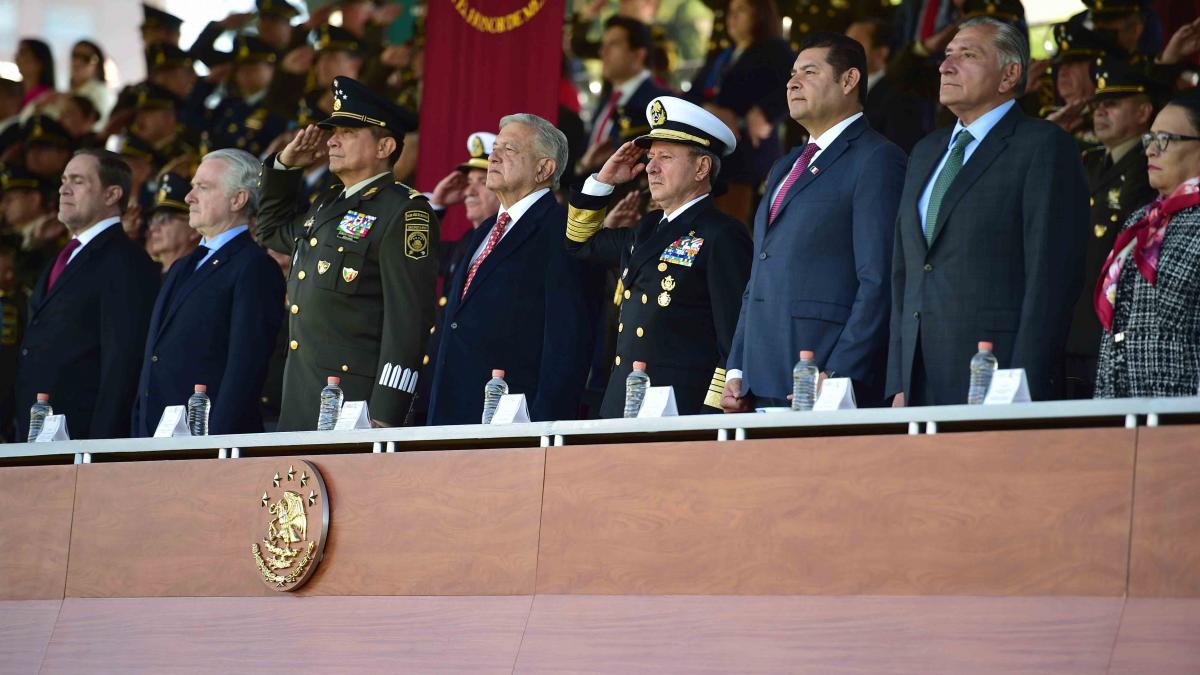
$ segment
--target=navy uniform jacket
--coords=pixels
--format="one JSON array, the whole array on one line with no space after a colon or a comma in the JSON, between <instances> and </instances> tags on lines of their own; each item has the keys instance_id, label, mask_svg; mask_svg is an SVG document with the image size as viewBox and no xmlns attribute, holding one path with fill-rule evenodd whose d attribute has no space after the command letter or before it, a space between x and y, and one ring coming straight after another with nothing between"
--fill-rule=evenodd
<instances>
[{"instance_id":1,"label":"navy uniform jacket","mask_svg":"<svg viewBox=\"0 0 1200 675\"><path fill-rule=\"evenodd\" d=\"M1034 400L1052 398L1057 387L1055 377L1081 284L1088 223L1086 179L1074 139L1055 125L1029 116L1014 105L987 134L950 185L942 201L931 245L927 245L920 220L919 199L950 143L953 126L940 129L918 143L911 156L897 220L887 393L904 392L909 405L965 403L969 381L969 363L981 340L992 341L1000 368L1025 368ZM922 368L916 370L918 347Z\"/></svg>"},{"instance_id":2,"label":"navy uniform jacket","mask_svg":"<svg viewBox=\"0 0 1200 675\"><path fill-rule=\"evenodd\" d=\"M123 438L129 436L130 410L137 388L140 348L145 342L148 322L160 283L160 267L149 258L139 244L129 240L118 222L99 234L76 254L48 293L45 287L53 262L42 272L29 302L29 321L18 359L16 393L19 438L26 438L30 408L38 392L49 393L54 413L66 415L71 438Z\"/></svg>"},{"instance_id":3,"label":"navy uniform jacket","mask_svg":"<svg viewBox=\"0 0 1200 675\"><path fill-rule=\"evenodd\" d=\"M165 406L186 404L195 384L206 384L211 402L209 434L252 433L263 431L259 398L282 317L279 311L284 299L284 281L278 266L245 231L214 252L203 265L188 275L185 269L195 263L186 257L170 268L154 306L142 360L138 393L133 407L132 427L134 436L152 436Z\"/></svg>"},{"instance_id":4,"label":"navy uniform jacket","mask_svg":"<svg viewBox=\"0 0 1200 675\"><path fill-rule=\"evenodd\" d=\"M402 426L410 408L426 339L432 324L438 263L438 222L425 198L385 174L347 199L339 199L340 185L319 196L305 213L297 210L296 195L302 182L302 171L274 170L274 155L265 159L262 178L263 194L256 231L259 243L294 257L288 284L289 353L285 367L279 430L314 430L319 414L319 396L328 376L339 375L346 401L367 400L371 417L390 426Z\"/></svg>"},{"instance_id":5,"label":"navy uniform jacket","mask_svg":"<svg viewBox=\"0 0 1200 675\"><path fill-rule=\"evenodd\" d=\"M896 212L904 179L905 153L872 129L864 116L851 123L815 160L791 187L773 224L766 223L775 189L787 176L803 148L799 146L779 160L772 169L754 221L754 263L726 368L743 370L742 391L780 400L792 391L791 374L800 350L812 350L820 370L853 380L858 406L881 404L888 344L888 317L891 301L889 280Z\"/></svg>"},{"instance_id":6,"label":"navy uniform jacket","mask_svg":"<svg viewBox=\"0 0 1200 675\"><path fill-rule=\"evenodd\" d=\"M587 268L567 255L563 244L566 213L550 191L541 197L520 217L479 268L465 297L461 294L474 252L488 237L496 218L492 217L468 235L467 255L454 274L440 331L441 337L435 363L428 421L430 425L480 424L483 406L483 391L493 369L505 369L510 392L526 394L532 421L576 419L593 343L594 310L587 292Z\"/></svg>"},{"instance_id":7,"label":"navy uniform jacket","mask_svg":"<svg viewBox=\"0 0 1200 675\"><path fill-rule=\"evenodd\" d=\"M611 196L599 197L578 192L572 195L566 246L575 256L614 267L619 273L618 298L620 310L615 358L601 408L601 417L622 417L624 409L625 382L634 361L644 361L653 386L673 386L680 414L718 413L726 376L724 366L735 329L742 296L750 271L752 243L743 223L717 210L709 196L694 204L670 222L659 225L664 213L659 209L644 216L634 229L600 229Z\"/></svg>"}]
</instances>

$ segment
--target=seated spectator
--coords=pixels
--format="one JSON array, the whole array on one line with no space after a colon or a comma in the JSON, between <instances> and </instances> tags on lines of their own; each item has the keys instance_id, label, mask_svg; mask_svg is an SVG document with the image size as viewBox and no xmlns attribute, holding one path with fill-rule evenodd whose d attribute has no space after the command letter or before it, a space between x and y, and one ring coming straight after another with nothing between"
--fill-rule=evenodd
<instances>
[{"instance_id":1,"label":"seated spectator","mask_svg":"<svg viewBox=\"0 0 1200 675\"><path fill-rule=\"evenodd\" d=\"M112 93L107 86L104 69L105 61L104 53L98 45L88 40L80 40L72 48L70 64L70 93L84 98L90 102L94 111L98 114L98 119L92 123L98 128L107 118L107 113L112 104Z\"/></svg>"},{"instance_id":2,"label":"seated spectator","mask_svg":"<svg viewBox=\"0 0 1200 675\"><path fill-rule=\"evenodd\" d=\"M42 40L26 38L19 42L17 51L14 59L22 78L23 94L21 105L23 110L28 110L34 105L52 96L55 90L55 71L53 58L49 45Z\"/></svg>"},{"instance_id":3,"label":"seated spectator","mask_svg":"<svg viewBox=\"0 0 1200 675\"><path fill-rule=\"evenodd\" d=\"M1148 180L1159 196L1130 217L1115 242L1095 287L1095 309L1103 328L1096 384L1096 398L1196 396L1200 377L1200 275L1200 93L1190 92L1171 101L1157 116L1149 132L1141 137L1148 161Z\"/></svg>"}]
</instances>

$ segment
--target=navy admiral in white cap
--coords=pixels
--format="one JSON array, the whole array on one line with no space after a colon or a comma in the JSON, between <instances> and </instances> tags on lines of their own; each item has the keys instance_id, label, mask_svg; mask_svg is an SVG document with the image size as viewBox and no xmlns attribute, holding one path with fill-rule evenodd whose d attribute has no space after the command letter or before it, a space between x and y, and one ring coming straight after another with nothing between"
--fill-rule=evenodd
<instances>
[{"instance_id":1,"label":"navy admiral in white cap","mask_svg":"<svg viewBox=\"0 0 1200 675\"><path fill-rule=\"evenodd\" d=\"M294 257L288 284L289 351L285 367L279 430L315 430L319 411L319 394L329 376L339 376L347 400L367 400L371 417L378 425L399 426L405 422L417 385L424 345L432 325L438 267L438 221L426 199L418 192L396 181L391 170L402 151L403 135L415 127L414 116L352 79L338 76L333 83L334 111L325 121L303 128L281 153L264 161L262 180L263 194L256 234L261 244ZM295 197L303 180L301 168L326 158L339 183L317 197L305 213L298 212Z\"/></svg>"},{"instance_id":2,"label":"navy admiral in white cap","mask_svg":"<svg viewBox=\"0 0 1200 675\"><path fill-rule=\"evenodd\" d=\"M745 225L715 208L710 193L720 169L721 158L734 150L737 140L720 120L702 108L678 98L663 96L653 99L646 110L651 131L624 145L570 198L566 247L577 257L608 265L620 274L615 301L620 307L616 355L601 408L602 417L619 417L623 415L625 382L634 361L645 361L653 385L673 385L680 414L718 413L725 379L724 365L736 326L742 295L750 273L752 244ZM601 229L615 186L635 179L645 170L652 201L662 208L643 216L636 226L625 229Z\"/></svg>"}]
</instances>

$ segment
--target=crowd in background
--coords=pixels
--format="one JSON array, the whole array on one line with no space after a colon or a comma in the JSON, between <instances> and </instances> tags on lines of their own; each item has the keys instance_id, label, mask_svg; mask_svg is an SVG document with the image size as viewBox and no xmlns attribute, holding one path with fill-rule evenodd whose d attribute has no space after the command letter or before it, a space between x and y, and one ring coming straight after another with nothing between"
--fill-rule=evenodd
<instances>
[{"instance_id":1,"label":"crowd in background","mask_svg":"<svg viewBox=\"0 0 1200 675\"><path fill-rule=\"evenodd\" d=\"M189 224L189 193L202 159L215 150L240 148L262 161L283 150L299 130L337 111L334 78L353 78L407 112L394 179L412 185L418 147L423 31L419 17L411 42L389 44L387 29L406 5L358 0L329 4L307 15L286 0L257 0L256 11L215 18L191 45L180 45L180 19L147 5L142 30L147 79L118 88L105 81L104 40L80 39L67 55L57 55L38 37L22 38L14 58L22 81L0 80L0 311L0 430L12 440L15 412L33 402L14 397L16 366L29 317L28 300L72 235L58 216L63 171L79 149L109 148L128 164L133 184L119 221L125 235L155 261L161 274L193 253L203 234ZM1024 9L1018 0L782 0L736 0L710 4L700 0L597 0L579 5L566 17L558 127L565 134L569 154L556 191L560 203L603 168L625 143L648 133L650 102L671 95L701 107L729 127L737 147L721 160L711 193L716 208L758 233L756 221L778 195L780 161L812 141L788 100L799 49L810 36L831 32L854 39L865 53L862 112L871 127L908 155L932 132L956 124L956 112L942 100L939 68L962 23L978 16L996 19L1028 35ZM1048 58L1027 63L1015 106L1070 133L1087 183L1088 201L1069 205L1088 226L1077 242L1082 272L1067 340L1036 395L1045 398L1196 393L1199 382L1174 383L1168 390L1122 385L1112 374L1131 367L1115 343L1147 333L1144 328L1117 331L1112 325L1139 321L1116 298L1157 292L1153 272L1186 303L1200 298L1176 287L1196 283L1190 271L1165 270L1159 259L1168 216L1192 206L1164 200L1192 176L1156 181L1146 156L1200 155L1200 121L1182 106L1181 131L1149 133L1168 102L1200 85L1200 10L1190 1L1088 0L1087 7L1047 33ZM479 177L458 169L435 185L420 185L436 214L463 202L473 228L489 222L500 208ZM598 322L587 387L578 415L596 415L623 324L618 305L606 302ZM1154 338L1170 354L1137 364L1137 377L1172 379L1161 371L1180 371L1179 381L1200 374L1200 337L1181 316L1178 333ZM602 227L629 229L657 207L642 177L618 188ZM278 417L288 334L280 329L260 397L264 419ZM335 179L324 159L306 166L294 198L298 209L307 209ZM877 362L879 403L923 386ZM464 258L463 246L442 244L443 291ZM1139 268L1150 289L1118 291L1117 279ZM620 295L620 269L590 292L605 299ZM456 159L476 151L422 146L418 151ZM55 57L70 59L69 82L56 81ZM269 251L285 278L294 259ZM1173 256L1163 263L1200 266L1195 257ZM893 342L906 329L892 316ZM229 52L217 48L225 36L233 38ZM1172 311L1200 315L1193 304ZM726 384L723 361L714 383ZM418 388L415 419L423 416ZM753 254L767 256L757 239ZM1036 264L1029 255L1012 264ZM1137 222L1136 235L1120 236Z\"/></svg>"}]
</instances>

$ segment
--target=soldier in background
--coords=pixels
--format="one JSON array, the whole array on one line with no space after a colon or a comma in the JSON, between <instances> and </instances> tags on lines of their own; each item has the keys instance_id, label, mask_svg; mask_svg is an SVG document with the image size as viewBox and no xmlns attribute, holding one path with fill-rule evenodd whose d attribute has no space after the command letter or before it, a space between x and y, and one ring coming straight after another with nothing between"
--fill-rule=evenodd
<instances>
[{"instance_id":1,"label":"soldier in background","mask_svg":"<svg viewBox=\"0 0 1200 675\"><path fill-rule=\"evenodd\" d=\"M245 150L256 156L262 156L268 145L285 130L287 123L285 119L271 112L265 101L273 77L277 54L268 44L255 36L243 35L235 41L233 57L233 89L213 110L211 127L208 138L210 149L236 148Z\"/></svg>"},{"instance_id":2,"label":"soldier in background","mask_svg":"<svg viewBox=\"0 0 1200 675\"><path fill-rule=\"evenodd\" d=\"M184 199L191 188L188 180L174 173L164 173L158 179L159 185L154 205L149 214L149 221L146 242L146 250L150 257L161 264L164 276L176 261L186 257L196 248L200 240L200 234L189 225L189 208Z\"/></svg>"}]
</instances>

